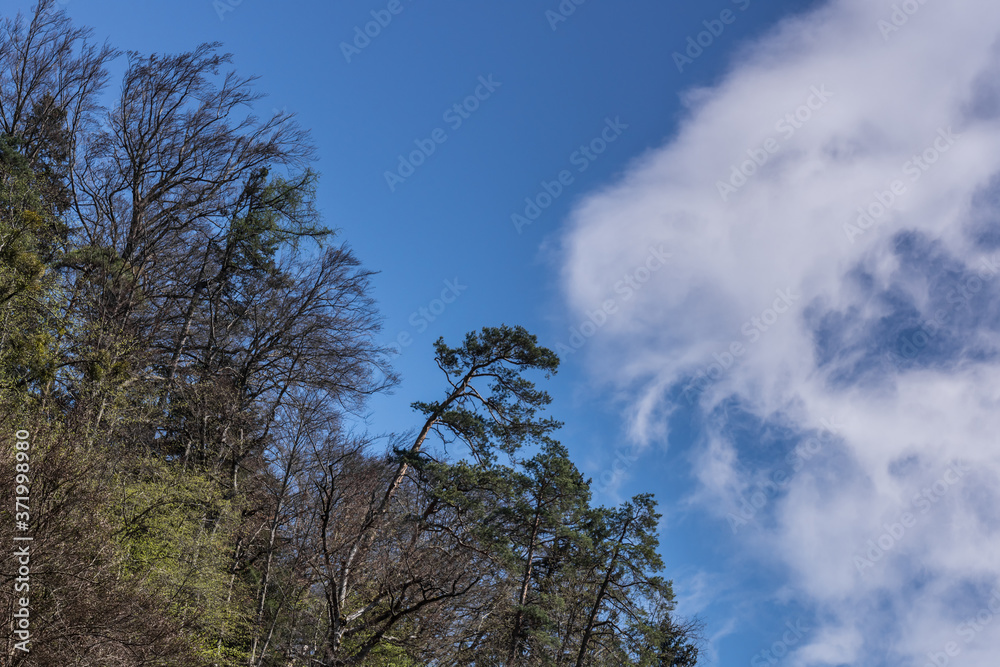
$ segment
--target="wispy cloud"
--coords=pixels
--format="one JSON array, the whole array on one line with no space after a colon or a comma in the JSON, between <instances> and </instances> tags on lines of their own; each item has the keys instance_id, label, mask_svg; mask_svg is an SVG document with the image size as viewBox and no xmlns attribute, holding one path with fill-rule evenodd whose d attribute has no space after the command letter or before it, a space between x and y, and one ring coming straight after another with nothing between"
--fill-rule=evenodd
<instances>
[{"instance_id":1,"label":"wispy cloud","mask_svg":"<svg viewBox=\"0 0 1000 667\"><path fill-rule=\"evenodd\" d=\"M670 437L669 419L681 408L696 410L703 425L691 456L699 506L720 522L794 447L832 417L841 425L836 438L786 481L761 510L768 519L737 535L752 553L784 564L797 601L814 607L820 624L790 650L789 664L913 664L957 641L966 666L994 665L1000 634L957 630L987 604L1000 576L1000 505L998 501L1000 409L1000 281L982 273L1000 247L1000 5L983 0L909 2L920 9L893 20L894 2L838 0L787 21L740 51L729 74L717 86L689 91L686 117L671 142L639 159L618 183L580 202L566 231L563 277L568 301L582 318L624 271L641 263L646 247L661 244L673 252L671 264L596 332L584 352L596 376L616 384L630 395L629 430L640 447ZM956 464L972 470L909 526L880 563L860 574L854 559L916 507L914 499ZM769 324L777 290L802 296ZM681 393L701 374L710 377L685 407ZM755 317L764 323L751 343L745 328ZM927 340L917 355L909 351L919 330ZM733 427L733 414L745 416L743 430ZM782 438L757 437L780 427ZM743 349L729 361L734 341ZM784 119L795 132L777 127Z\"/></svg>"}]
</instances>

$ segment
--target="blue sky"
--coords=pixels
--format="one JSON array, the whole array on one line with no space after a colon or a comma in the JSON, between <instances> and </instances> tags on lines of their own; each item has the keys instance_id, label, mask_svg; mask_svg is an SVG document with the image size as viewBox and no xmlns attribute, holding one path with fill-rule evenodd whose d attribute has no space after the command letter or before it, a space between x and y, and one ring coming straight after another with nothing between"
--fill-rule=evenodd
<instances>
[{"instance_id":1,"label":"blue sky","mask_svg":"<svg viewBox=\"0 0 1000 667\"><path fill-rule=\"evenodd\" d=\"M744 0L520 1L497 2L176 0L67 0L66 12L123 50L177 52L220 40L240 73L260 75L261 111L293 111L319 147L319 209L371 270L388 342L401 343L399 389L372 402L369 428L385 433L413 427L409 402L438 394L430 344L496 323L523 324L549 346L573 347L550 385L554 416L567 424L561 436L582 470L595 479L598 502L613 503L642 491L655 491L663 511L663 552L683 610L707 621L709 665L797 665L993 665L1000 646L1000 621L966 623L988 607L998 579L997 455L1000 258L995 214L1000 163L1000 9L985 0L833 0L826 2Z\"/></svg>"}]
</instances>

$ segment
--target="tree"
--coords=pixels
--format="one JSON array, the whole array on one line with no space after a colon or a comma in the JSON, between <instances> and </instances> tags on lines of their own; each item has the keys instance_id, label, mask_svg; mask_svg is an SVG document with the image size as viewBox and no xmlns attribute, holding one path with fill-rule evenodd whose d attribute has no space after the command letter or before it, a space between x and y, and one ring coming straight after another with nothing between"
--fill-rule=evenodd
<instances>
[{"instance_id":1,"label":"tree","mask_svg":"<svg viewBox=\"0 0 1000 667\"><path fill-rule=\"evenodd\" d=\"M575 667L583 667L594 654L634 656L644 648L641 631L646 624L648 613L642 602L646 600L673 600L670 583L656 575L664 566L656 549L659 543L656 534L659 516L652 495L642 493L614 510L600 508L592 512L588 527L593 543L590 566L591 580L596 586L589 596L589 610L581 628L582 634L575 662Z\"/></svg>"},{"instance_id":2,"label":"tree","mask_svg":"<svg viewBox=\"0 0 1000 667\"><path fill-rule=\"evenodd\" d=\"M92 30L75 28L63 12L59 11L57 0L40 0L28 21L20 14L0 22L0 133L18 139L23 154L36 173L51 170L56 177L68 177L68 168L74 161L77 142L95 120L100 109L98 99L108 80L107 64L120 53L106 44L100 46L91 42Z\"/></svg>"},{"instance_id":3,"label":"tree","mask_svg":"<svg viewBox=\"0 0 1000 667\"><path fill-rule=\"evenodd\" d=\"M515 572L520 571L520 580L510 633L508 664L514 665L531 653L543 654L551 650L553 621L549 615L566 603L550 585L550 580L558 574L559 550L565 550L567 542L580 540L579 526L588 506L590 496L589 485L569 459L568 450L552 441L537 455L525 463L517 498L510 508L512 523L515 527L512 536L517 555Z\"/></svg>"},{"instance_id":4,"label":"tree","mask_svg":"<svg viewBox=\"0 0 1000 667\"><path fill-rule=\"evenodd\" d=\"M479 582L453 566L475 557L455 531L441 532L424 530L434 518L435 510L447 511L432 498L427 508L406 513L423 518L408 531L390 518L391 503L396 499L413 465L421 462L429 435L437 433L445 445L460 440L474 459L482 464L494 460L497 450L511 455L524 445L546 440L548 433L559 426L554 420L536 417L537 410L551 402L547 394L522 375L531 369L554 374L559 363L554 353L537 345L537 339L520 327L502 326L468 334L462 345L453 349L439 339L435 345L435 359L449 386L444 399L433 403L417 402L413 406L425 419L410 447L396 449L397 467L375 502L369 504L359 525L353 528L352 539L334 552L327 544L323 546L325 587L331 594L330 607L331 629L328 643L330 659L340 654L344 638L362 631L373 631L357 652L363 657L399 622L431 605L465 595ZM407 570L389 570L373 590L367 591L355 602L358 572L374 561L386 567L394 550L405 548L409 559ZM424 569L435 561L445 576L427 577L427 572L408 565L419 562ZM433 550L463 556L439 561L429 557ZM397 544L389 535L389 527L410 537ZM331 498L335 489L327 485L323 497ZM379 605L392 601L388 611ZM328 505L324 506L324 516L330 516Z\"/></svg>"},{"instance_id":5,"label":"tree","mask_svg":"<svg viewBox=\"0 0 1000 667\"><path fill-rule=\"evenodd\" d=\"M73 25L53 0L40 0L31 16L3 20L0 30L0 424L8 433L31 427L32 615L35 649L29 658L12 652L14 625L1 634L14 663L120 666L209 664L228 667L391 667L693 666L697 658L697 625L676 618L670 583L660 578L655 503L644 495L614 509L591 507L590 486L553 436L560 424L543 413L551 399L534 381L557 372L558 358L522 327L485 327L453 347L438 339L433 356L446 381L436 399L413 403L419 419L412 433L391 434L384 449L350 417L365 414L368 398L395 385L367 270L313 206L316 182L309 136L284 113L257 119L254 79L228 71L230 58L210 43L176 55L126 53L120 91L105 107L101 101L109 64L121 54ZM10 552L0 559L0 607L13 610L11 579L18 566ZM11 506L0 507L0 537L12 538ZM18 453L0 450L0 469L12 469Z\"/></svg>"}]
</instances>

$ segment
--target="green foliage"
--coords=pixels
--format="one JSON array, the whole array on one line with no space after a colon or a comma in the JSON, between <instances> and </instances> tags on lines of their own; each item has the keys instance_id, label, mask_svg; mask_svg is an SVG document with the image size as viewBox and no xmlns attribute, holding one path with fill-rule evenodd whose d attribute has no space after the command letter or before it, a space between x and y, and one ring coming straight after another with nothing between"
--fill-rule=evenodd
<instances>
[{"instance_id":1,"label":"green foliage","mask_svg":"<svg viewBox=\"0 0 1000 667\"><path fill-rule=\"evenodd\" d=\"M362 667L421 667L425 664L414 657L406 647L397 645L390 640L381 642L364 657L362 661L355 663ZM370 639L370 634L361 633L345 641L342 652L346 656L355 656L360 648ZM399 628L398 633L405 634L413 630L412 624L404 624Z\"/></svg>"},{"instance_id":2,"label":"green foliage","mask_svg":"<svg viewBox=\"0 0 1000 667\"><path fill-rule=\"evenodd\" d=\"M117 474L115 503L106 509L119 524L116 535L125 556L123 574L139 580L172 603L171 610L178 618L194 627L200 653L207 658L222 660L222 664L242 664L246 661L245 643L251 620L246 609L239 606L248 597L242 581L232 576L231 545L241 515L236 501L225 497L217 480L203 473L182 470L162 460L143 459Z\"/></svg>"},{"instance_id":3,"label":"green foliage","mask_svg":"<svg viewBox=\"0 0 1000 667\"><path fill-rule=\"evenodd\" d=\"M411 406L424 416L440 432L448 432L465 443L474 457L483 462L492 460L497 450L511 455L523 446L544 443L550 432L560 427L560 423L550 418L536 418L537 412L552 401L550 396L522 374L536 369L549 377L558 370L559 359L553 352L537 344L537 338L523 328L503 325L469 333L461 346L452 349L440 338L435 344L435 360L448 379L450 386L447 398L434 402L416 402ZM476 386L478 380L488 382L488 392Z\"/></svg>"},{"instance_id":4,"label":"green foliage","mask_svg":"<svg viewBox=\"0 0 1000 667\"><path fill-rule=\"evenodd\" d=\"M321 240L333 233L315 223L317 216L312 204L315 194L316 174L308 170L296 178L269 175L269 169L263 168L250 175L231 221L226 242L227 249L223 261L223 271L250 275L260 271L271 272L276 271L276 257L283 246L296 247L301 238Z\"/></svg>"},{"instance_id":5,"label":"green foliage","mask_svg":"<svg viewBox=\"0 0 1000 667\"><path fill-rule=\"evenodd\" d=\"M0 322L3 328L0 337L0 386L29 386L46 389L54 380L60 358L57 349L61 327L54 313L61 304L61 294L54 275L48 264L67 230L48 211L37 180L28 162L17 150L18 142L9 136L0 136Z\"/></svg>"}]
</instances>

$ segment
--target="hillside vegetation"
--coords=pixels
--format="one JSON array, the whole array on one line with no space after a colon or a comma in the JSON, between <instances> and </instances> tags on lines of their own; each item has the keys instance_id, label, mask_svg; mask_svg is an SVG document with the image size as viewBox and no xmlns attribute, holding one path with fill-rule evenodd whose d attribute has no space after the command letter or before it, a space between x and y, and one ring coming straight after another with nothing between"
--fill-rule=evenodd
<instances>
[{"instance_id":1,"label":"hillside vegetation","mask_svg":"<svg viewBox=\"0 0 1000 667\"><path fill-rule=\"evenodd\" d=\"M698 626L675 616L671 582L661 577L656 503L648 494L610 508L593 506L589 485L554 436L560 424L545 413L550 396L535 384L558 370L558 358L519 326L488 327L431 350L442 376L413 407L413 429L385 443L353 427L368 398L396 384L369 284L371 274L312 206L316 181L309 135L284 113L256 119L254 79L232 72L218 44L175 55L124 54L98 43L45 0L32 15L5 18L0 34L0 423L4 500L0 510L2 542L15 543L15 467L28 460L31 551L30 592L14 594L18 560L6 549L0 603L11 614L23 595L30 596L30 653L18 648L13 624L3 625L6 664L52 666L226 665L267 666L692 666L698 657ZM13 444L17 432L29 434L26 458ZM124 64L121 81L110 82L110 64Z\"/></svg>"}]
</instances>

